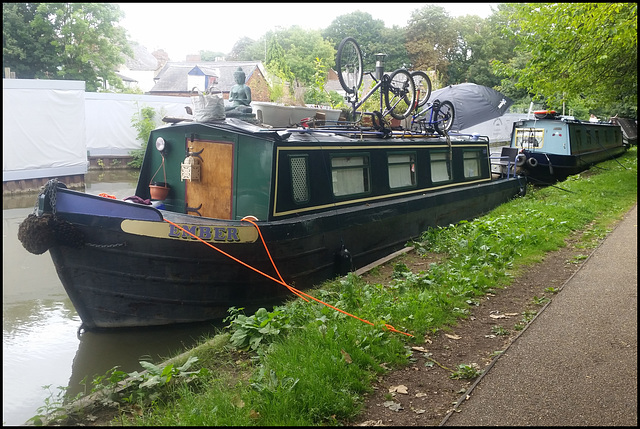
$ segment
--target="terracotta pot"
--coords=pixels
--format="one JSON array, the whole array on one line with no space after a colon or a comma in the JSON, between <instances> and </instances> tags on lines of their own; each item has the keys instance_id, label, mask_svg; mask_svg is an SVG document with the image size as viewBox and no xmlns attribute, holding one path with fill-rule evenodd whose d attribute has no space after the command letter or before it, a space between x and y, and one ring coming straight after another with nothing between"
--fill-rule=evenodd
<instances>
[{"instance_id":1,"label":"terracotta pot","mask_svg":"<svg viewBox=\"0 0 640 429\"><path fill-rule=\"evenodd\" d=\"M169 192L170 188L166 183L153 182L149 185L150 191L150 195L152 200L165 200Z\"/></svg>"}]
</instances>

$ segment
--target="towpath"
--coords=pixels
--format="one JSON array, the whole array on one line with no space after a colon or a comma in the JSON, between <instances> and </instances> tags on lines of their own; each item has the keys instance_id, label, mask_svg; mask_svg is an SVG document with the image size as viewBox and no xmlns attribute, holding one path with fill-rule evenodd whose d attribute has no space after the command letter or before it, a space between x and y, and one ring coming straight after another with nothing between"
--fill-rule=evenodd
<instances>
[{"instance_id":1,"label":"towpath","mask_svg":"<svg viewBox=\"0 0 640 429\"><path fill-rule=\"evenodd\" d=\"M455 410L446 416L440 425L449 426L475 426L480 425L519 426L637 426L637 204L627 213L625 217L529 326L476 382L459 402Z\"/></svg>"}]
</instances>

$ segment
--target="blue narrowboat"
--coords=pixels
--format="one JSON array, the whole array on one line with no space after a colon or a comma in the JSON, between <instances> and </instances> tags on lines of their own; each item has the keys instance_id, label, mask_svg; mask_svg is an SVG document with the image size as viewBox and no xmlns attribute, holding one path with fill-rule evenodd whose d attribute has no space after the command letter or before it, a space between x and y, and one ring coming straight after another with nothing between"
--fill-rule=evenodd
<instances>
[{"instance_id":1,"label":"blue narrowboat","mask_svg":"<svg viewBox=\"0 0 640 429\"><path fill-rule=\"evenodd\" d=\"M535 112L534 118L514 122L513 127L510 147L519 150L515 161L518 171L524 175L535 184L553 183L588 169L592 165L616 157L625 152L621 127L616 124L601 122L593 122L577 120L571 117L563 117L552 111Z\"/></svg>"}]
</instances>

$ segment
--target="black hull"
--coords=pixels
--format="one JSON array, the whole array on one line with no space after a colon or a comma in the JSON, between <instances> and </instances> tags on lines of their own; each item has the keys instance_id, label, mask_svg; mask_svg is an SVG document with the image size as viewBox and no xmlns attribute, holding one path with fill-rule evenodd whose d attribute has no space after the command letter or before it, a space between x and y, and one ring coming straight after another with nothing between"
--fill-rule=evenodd
<instances>
[{"instance_id":1,"label":"black hull","mask_svg":"<svg viewBox=\"0 0 640 429\"><path fill-rule=\"evenodd\" d=\"M173 240L124 232L120 226L121 219L104 216L58 213L59 217L71 223L84 237L84 245L77 247L57 244L49 249L59 276L86 329L120 328L187 323L225 318L229 307L243 307L249 310L282 302L292 295L286 287L244 266L196 240ZM522 177L430 192L424 195L392 199L356 207L348 207L286 220L257 223L276 265L286 283L302 290L368 264L398 249L430 227L442 226L479 216L523 192L525 184ZM261 242L214 244L221 250L274 278L278 277ZM352 263L339 256L343 246L352 255Z\"/></svg>"}]
</instances>

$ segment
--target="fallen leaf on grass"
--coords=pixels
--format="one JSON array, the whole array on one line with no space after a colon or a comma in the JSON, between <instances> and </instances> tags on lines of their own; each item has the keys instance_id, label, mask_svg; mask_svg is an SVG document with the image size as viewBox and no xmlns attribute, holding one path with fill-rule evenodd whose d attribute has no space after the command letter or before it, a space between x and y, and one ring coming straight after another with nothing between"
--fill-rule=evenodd
<instances>
[{"instance_id":1,"label":"fallen leaf on grass","mask_svg":"<svg viewBox=\"0 0 640 429\"><path fill-rule=\"evenodd\" d=\"M408 394L407 387L404 385L400 385L396 386L391 386L389 389L389 393L397 392L398 393L404 394Z\"/></svg>"},{"instance_id":2,"label":"fallen leaf on grass","mask_svg":"<svg viewBox=\"0 0 640 429\"><path fill-rule=\"evenodd\" d=\"M500 319L507 318L507 316L503 314L490 314L489 318L490 317L494 319Z\"/></svg>"},{"instance_id":3,"label":"fallen leaf on grass","mask_svg":"<svg viewBox=\"0 0 640 429\"><path fill-rule=\"evenodd\" d=\"M364 422L359 424L357 425L359 426L383 426L382 420L368 420Z\"/></svg>"},{"instance_id":4,"label":"fallen leaf on grass","mask_svg":"<svg viewBox=\"0 0 640 429\"><path fill-rule=\"evenodd\" d=\"M397 411L396 412L403 409L402 405L401 404L394 401L385 401L383 404L384 407L388 408L393 411Z\"/></svg>"},{"instance_id":5,"label":"fallen leaf on grass","mask_svg":"<svg viewBox=\"0 0 640 429\"><path fill-rule=\"evenodd\" d=\"M427 352L429 351L425 348L420 346L414 346L413 345L412 350L423 352Z\"/></svg>"},{"instance_id":6,"label":"fallen leaf on grass","mask_svg":"<svg viewBox=\"0 0 640 429\"><path fill-rule=\"evenodd\" d=\"M349 364L352 363L352 360L350 356L347 352L342 349L341 348L341 352L344 358L345 362Z\"/></svg>"}]
</instances>

